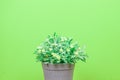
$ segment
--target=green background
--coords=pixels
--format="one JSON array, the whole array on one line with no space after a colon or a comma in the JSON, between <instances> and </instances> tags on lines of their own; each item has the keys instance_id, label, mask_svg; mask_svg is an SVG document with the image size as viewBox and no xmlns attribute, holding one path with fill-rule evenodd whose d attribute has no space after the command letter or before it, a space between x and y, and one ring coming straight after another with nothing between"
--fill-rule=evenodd
<instances>
[{"instance_id":1,"label":"green background","mask_svg":"<svg viewBox=\"0 0 120 80\"><path fill-rule=\"evenodd\" d=\"M0 80L43 80L43 74L42 70L41 63L36 63L35 55L33 53L37 46L46 38L48 34L51 34L55 32L63 36L73 37L74 41L78 41L79 42L81 46L86 45L86 51L89 56L88 60L87 58L87 63L79 62L76 65L74 73L74 80L120 80L120 0L0 0Z\"/></svg>"}]
</instances>

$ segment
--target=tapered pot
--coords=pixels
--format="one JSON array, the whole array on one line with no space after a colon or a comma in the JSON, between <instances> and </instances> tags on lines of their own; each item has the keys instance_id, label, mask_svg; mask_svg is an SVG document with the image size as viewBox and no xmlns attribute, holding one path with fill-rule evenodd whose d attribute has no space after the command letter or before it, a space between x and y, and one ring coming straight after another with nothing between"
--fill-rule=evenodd
<instances>
[{"instance_id":1,"label":"tapered pot","mask_svg":"<svg viewBox=\"0 0 120 80\"><path fill-rule=\"evenodd\" d=\"M43 70L44 74L44 79L47 80L73 80L73 76L74 68L75 64L46 64L42 63Z\"/></svg>"}]
</instances>

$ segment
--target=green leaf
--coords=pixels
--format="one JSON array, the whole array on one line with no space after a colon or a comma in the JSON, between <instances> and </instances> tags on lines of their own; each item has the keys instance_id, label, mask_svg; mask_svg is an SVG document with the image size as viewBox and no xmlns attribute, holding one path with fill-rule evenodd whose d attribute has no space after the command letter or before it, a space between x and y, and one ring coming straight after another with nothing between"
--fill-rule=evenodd
<instances>
[{"instance_id":1,"label":"green leaf","mask_svg":"<svg viewBox=\"0 0 120 80\"><path fill-rule=\"evenodd\" d=\"M37 55L36 59L37 57L37 61L39 61L47 63L54 63L52 64L59 63L75 63L79 60L83 61L84 63L86 60L87 55L86 55L84 50L78 50L79 46L78 43L73 44L72 41L73 39L71 38L58 36L56 32L52 35L48 35L47 39L45 39L47 40L43 42L41 46L42 46L42 49L44 49L44 52L40 53L42 54L38 53L38 49L34 50L36 51L33 53ZM61 58L59 61L54 55L53 57L52 53L55 53L61 57ZM76 52L77 50L79 54L77 55L74 54L74 52Z\"/></svg>"}]
</instances>

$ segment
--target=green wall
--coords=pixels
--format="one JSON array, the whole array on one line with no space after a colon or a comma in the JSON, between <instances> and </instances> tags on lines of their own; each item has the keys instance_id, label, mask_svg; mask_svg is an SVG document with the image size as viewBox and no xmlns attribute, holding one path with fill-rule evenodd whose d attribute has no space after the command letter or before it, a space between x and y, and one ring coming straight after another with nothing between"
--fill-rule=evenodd
<instances>
[{"instance_id":1,"label":"green wall","mask_svg":"<svg viewBox=\"0 0 120 80\"><path fill-rule=\"evenodd\" d=\"M36 63L35 55L33 53L37 46L46 38L48 34L53 34L51 33L56 32L59 34L64 36L73 37L75 42L76 40L80 43L81 47L82 45L86 45L86 50L89 57L87 61L87 63L79 62L76 65L74 73L74 80L120 80L120 0L0 0L0 80L43 80L43 74L42 70L41 65L40 63Z\"/></svg>"}]
</instances>

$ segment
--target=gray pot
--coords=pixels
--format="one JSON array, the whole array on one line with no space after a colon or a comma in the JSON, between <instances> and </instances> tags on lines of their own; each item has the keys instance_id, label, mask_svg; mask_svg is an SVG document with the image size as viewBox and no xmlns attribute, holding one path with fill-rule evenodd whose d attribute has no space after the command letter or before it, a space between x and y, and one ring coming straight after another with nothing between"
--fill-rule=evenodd
<instances>
[{"instance_id":1,"label":"gray pot","mask_svg":"<svg viewBox=\"0 0 120 80\"><path fill-rule=\"evenodd\" d=\"M47 80L73 80L73 73L75 64L46 64L42 63L43 70L44 74L44 79Z\"/></svg>"}]
</instances>

